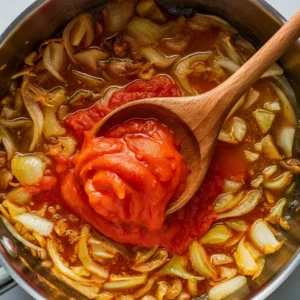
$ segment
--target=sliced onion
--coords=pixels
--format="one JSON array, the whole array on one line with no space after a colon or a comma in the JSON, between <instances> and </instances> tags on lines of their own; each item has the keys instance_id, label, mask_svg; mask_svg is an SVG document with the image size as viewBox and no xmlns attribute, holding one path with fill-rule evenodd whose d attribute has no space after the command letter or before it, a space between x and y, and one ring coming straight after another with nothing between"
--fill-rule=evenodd
<instances>
[{"instance_id":1,"label":"sliced onion","mask_svg":"<svg viewBox=\"0 0 300 300\"><path fill-rule=\"evenodd\" d=\"M54 264L56 269L62 274L78 282L83 283L89 283L89 280L81 277L82 276L79 276L69 268L65 265L59 254L57 250L57 246L56 242L52 239L48 237L46 246L49 255Z\"/></svg>"},{"instance_id":2,"label":"sliced onion","mask_svg":"<svg viewBox=\"0 0 300 300\"><path fill-rule=\"evenodd\" d=\"M286 199L283 198L279 200L274 207L270 210L270 214L267 216L266 220L274 224L278 224L279 221L282 216L283 209L286 204Z\"/></svg>"},{"instance_id":3,"label":"sliced onion","mask_svg":"<svg viewBox=\"0 0 300 300\"><path fill-rule=\"evenodd\" d=\"M78 22L77 18L75 18L68 23L63 32L62 39L63 37L63 43L66 51L69 57L72 61L74 63L76 63L76 61L73 56L73 54L74 50L70 40L71 33L74 27L77 23Z\"/></svg>"},{"instance_id":4,"label":"sliced onion","mask_svg":"<svg viewBox=\"0 0 300 300\"><path fill-rule=\"evenodd\" d=\"M264 109L265 109L272 112L277 112L281 111L281 106L279 100L275 100L274 102L266 102L264 105Z\"/></svg>"},{"instance_id":5,"label":"sliced onion","mask_svg":"<svg viewBox=\"0 0 300 300\"><path fill-rule=\"evenodd\" d=\"M146 294L151 291L154 286L156 282L156 278L154 277L152 278L150 278L144 286L135 291L133 295L132 295L134 299L138 299L145 295Z\"/></svg>"},{"instance_id":6,"label":"sliced onion","mask_svg":"<svg viewBox=\"0 0 300 300\"><path fill-rule=\"evenodd\" d=\"M32 126L32 121L28 119L24 118L17 118L19 119L9 120L1 119L0 122L0 124L7 128L14 129L14 128L18 128L22 127L23 128L27 128Z\"/></svg>"},{"instance_id":7,"label":"sliced onion","mask_svg":"<svg viewBox=\"0 0 300 300\"><path fill-rule=\"evenodd\" d=\"M158 287L156 291L156 295L155 295L157 300L163 300L169 288L169 286L166 282L160 281L162 282L158 282Z\"/></svg>"},{"instance_id":8,"label":"sliced onion","mask_svg":"<svg viewBox=\"0 0 300 300\"><path fill-rule=\"evenodd\" d=\"M244 155L247 160L247 161L252 162L256 161L259 157L260 155L257 153L252 152L247 150L244 150Z\"/></svg>"},{"instance_id":9,"label":"sliced onion","mask_svg":"<svg viewBox=\"0 0 300 300\"><path fill-rule=\"evenodd\" d=\"M294 110L289 100L282 90L276 85L272 83L271 84L274 90L277 94L281 102L281 103L285 117L289 123L293 128L296 128L297 126L297 121Z\"/></svg>"},{"instance_id":10,"label":"sliced onion","mask_svg":"<svg viewBox=\"0 0 300 300\"><path fill-rule=\"evenodd\" d=\"M180 18L175 22L169 22L165 24L160 25L146 18L142 18L134 17L127 26L127 31L129 36L139 41L141 45L157 45L160 41L162 39L172 35L176 31L176 27L181 26L182 18Z\"/></svg>"},{"instance_id":11,"label":"sliced onion","mask_svg":"<svg viewBox=\"0 0 300 300\"><path fill-rule=\"evenodd\" d=\"M58 137L63 135L66 133L66 129L60 125L56 115L59 106L60 106L66 103L67 101L66 93L65 89L59 88L58 88L48 94L48 97L51 97L52 101L52 106L44 106L42 110L44 119L43 130L43 131L45 138L49 140L52 137Z\"/></svg>"},{"instance_id":12,"label":"sliced onion","mask_svg":"<svg viewBox=\"0 0 300 300\"><path fill-rule=\"evenodd\" d=\"M65 72L66 68L67 58L65 52L64 46L60 43L50 42L45 49L43 55L43 62L44 66L54 77L60 81L64 82L65 81L62 74Z\"/></svg>"},{"instance_id":13,"label":"sliced onion","mask_svg":"<svg viewBox=\"0 0 300 300\"><path fill-rule=\"evenodd\" d=\"M53 229L54 225L53 223L45 219L30 213L25 213L19 215L15 217L15 219L27 228L31 230L33 230L39 233L40 235L45 236L49 236Z\"/></svg>"},{"instance_id":14,"label":"sliced onion","mask_svg":"<svg viewBox=\"0 0 300 300\"><path fill-rule=\"evenodd\" d=\"M111 281L104 284L103 287L104 290L113 291L120 291L125 290L139 286L145 283L147 278L147 274L142 274L144 275L126 276L120 276L114 275L116 276L111 275Z\"/></svg>"},{"instance_id":15,"label":"sliced onion","mask_svg":"<svg viewBox=\"0 0 300 300\"><path fill-rule=\"evenodd\" d=\"M100 245L94 245L96 244L92 245L92 252L91 250L92 255L96 258L105 259L113 259L115 256L116 255L112 253L107 251L105 248Z\"/></svg>"},{"instance_id":16,"label":"sliced onion","mask_svg":"<svg viewBox=\"0 0 300 300\"><path fill-rule=\"evenodd\" d=\"M34 150L42 134L43 123L44 121L42 112L35 100L35 96L33 92L30 90L28 82L24 81L23 81L21 89L21 93L23 98L24 104L33 122L34 127L33 128L33 136L31 144L29 150L31 152Z\"/></svg>"},{"instance_id":17,"label":"sliced onion","mask_svg":"<svg viewBox=\"0 0 300 300\"><path fill-rule=\"evenodd\" d=\"M11 133L8 129L4 128L0 123L0 143L1 141L4 146L7 154L7 159L10 161L17 150L17 146L16 145L13 137Z\"/></svg>"},{"instance_id":18,"label":"sliced onion","mask_svg":"<svg viewBox=\"0 0 300 300\"><path fill-rule=\"evenodd\" d=\"M293 176L290 172L285 172L272 180L268 181L264 181L264 187L271 190L281 190L285 188L292 182Z\"/></svg>"},{"instance_id":19,"label":"sliced onion","mask_svg":"<svg viewBox=\"0 0 300 300\"><path fill-rule=\"evenodd\" d=\"M226 179L224 179L223 184L223 188L224 192L229 193L234 193L239 191L243 185L242 183Z\"/></svg>"},{"instance_id":20,"label":"sliced onion","mask_svg":"<svg viewBox=\"0 0 300 300\"><path fill-rule=\"evenodd\" d=\"M266 167L262 172L263 175L265 179L269 179L271 176L275 174L278 168L277 165L271 165L273 166Z\"/></svg>"},{"instance_id":21,"label":"sliced onion","mask_svg":"<svg viewBox=\"0 0 300 300\"><path fill-rule=\"evenodd\" d=\"M226 120L230 119L244 104L246 97L246 95L243 95L237 102L231 110L227 117L226 116Z\"/></svg>"},{"instance_id":22,"label":"sliced onion","mask_svg":"<svg viewBox=\"0 0 300 300\"><path fill-rule=\"evenodd\" d=\"M137 4L136 9L138 13L141 17L147 17L154 21L159 22L164 22L167 20L165 15L159 8L156 4L154 0L142 0Z\"/></svg>"},{"instance_id":23,"label":"sliced onion","mask_svg":"<svg viewBox=\"0 0 300 300\"><path fill-rule=\"evenodd\" d=\"M259 188L254 190L250 191L238 206L231 211L219 214L217 214L217 220L220 219L232 217L238 217L246 214L253 210L256 207L260 200L262 192Z\"/></svg>"},{"instance_id":24,"label":"sliced onion","mask_svg":"<svg viewBox=\"0 0 300 300\"><path fill-rule=\"evenodd\" d=\"M230 228L223 224L218 224L214 226L200 239L200 241L202 244L213 245L221 244L225 242L232 237L232 232Z\"/></svg>"},{"instance_id":25,"label":"sliced onion","mask_svg":"<svg viewBox=\"0 0 300 300\"><path fill-rule=\"evenodd\" d=\"M37 185L43 177L46 167L45 165L39 157L34 156L30 155L25 155L27 156L14 156L11 162L11 167L13 174L18 180L22 185Z\"/></svg>"},{"instance_id":26,"label":"sliced onion","mask_svg":"<svg viewBox=\"0 0 300 300\"><path fill-rule=\"evenodd\" d=\"M132 267L133 270L144 273L147 273L156 269L164 265L168 257L168 253L167 251L163 249L160 249L154 254L153 259L150 260L150 261L143 263L137 264L135 263Z\"/></svg>"},{"instance_id":27,"label":"sliced onion","mask_svg":"<svg viewBox=\"0 0 300 300\"><path fill-rule=\"evenodd\" d=\"M225 279L229 280L228 279L234 278L237 275L238 271L234 268L230 268L221 266L220 269L220 276L223 280Z\"/></svg>"},{"instance_id":28,"label":"sliced onion","mask_svg":"<svg viewBox=\"0 0 300 300\"><path fill-rule=\"evenodd\" d=\"M218 56L217 58L216 56L215 62L220 66L226 69L231 74L235 73L240 67L240 65L231 60L227 57L223 56Z\"/></svg>"},{"instance_id":29,"label":"sliced onion","mask_svg":"<svg viewBox=\"0 0 300 300\"><path fill-rule=\"evenodd\" d=\"M75 273L79 276L84 277L89 277L91 276L91 272L90 272L82 266L75 266L77 267L73 267L72 269L74 272Z\"/></svg>"},{"instance_id":30,"label":"sliced onion","mask_svg":"<svg viewBox=\"0 0 300 300\"><path fill-rule=\"evenodd\" d=\"M174 52L179 53L183 53L186 49L190 42L191 37L188 35L183 34L179 34L172 38L166 39L162 42L164 42L164 46Z\"/></svg>"},{"instance_id":31,"label":"sliced onion","mask_svg":"<svg viewBox=\"0 0 300 300\"><path fill-rule=\"evenodd\" d=\"M280 166L285 169L291 172L292 173L300 173L300 161L297 159L287 159L289 160L284 160L279 162Z\"/></svg>"},{"instance_id":32,"label":"sliced onion","mask_svg":"<svg viewBox=\"0 0 300 300\"><path fill-rule=\"evenodd\" d=\"M225 224L234 230L239 232L243 232L247 231L249 227L246 222L247 221L241 220L227 220L229 221L225 221Z\"/></svg>"},{"instance_id":33,"label":"sliced onion","mask_svg":"<svg viewBox=\"0 0 300 300\"><path fill-rule=\"evenodd\" d=\"M83 50L73 55L73 57L76 61L78 63L89 69L96 70L98 69L98 61L105 61L109 58L109 54L108 54L99 48L88 48L90 49Z\"/></svg>"},{"instance_id":34,"label":"sliced onion","mask_svg":"<svg viewBox=\"0 0 300 300\"><path fill-rule=\"evenodd\" d=\"M70 279L69 277L65 276L55 269L55 268L51 270L51 273L59 280L63 282L72 288L89 299L96 299L97 296L100 289L101 288L97 285L92 283L88 284L87 283L85 284L79 283L75 280Z\"/></svg>"},{"instance_id":35,"label":"sliced onion","mask_svg":"<svg viewBox=\"0 0 300 300\"><path fill-rule=\"evenodd\" d=\"M234 253L234 257L237 265L244 275L248 275L252 276L257 272L258 268L258 267L254 259L249 251L246 246L245 241L245 237L243 237L240 241L236 250Z\"/></svg>"},{"instance_id":36,"label":"sliced onion","mask_svg":"<svg viewBox=\"0 0 300 300\"><path fill-rule=\"evenodd\" d=\"M188 77L192 72L192 67L196 64L202 63L206 62L209 57L211 57L212 53L213 52L200 52L189 55L181 59L175 66L173 72L174 75L181 87L190 95L194 95L196 93L195 92L190 83Z\"/></svg>"},{"instance_id":37,"label":"sliced onion","mask_svg":"<svg viewBox=\"0 0 300 300\"><path fill-rule=\"evenodd\" d=\"M261 257L257 260L256 264L257 263L258 268L257 272L253 275L252 280L254 280L261 275L262 272L264 268L265 264L265 259L262 257Z\"/></svg>"},{"instance_id":38,"label":"sliced onion","mask_svg":"<svg viewBox=\"0 0 300 300\"><path fill-rule=\"evenodd\" d=\"M292 157L292 152L294 140L295 132L295 128L294 128L290 126L284 126L280 128L277 134L277 144L279 147L288 158Z\"/></svg>"},{"instance_id":39,"label":"sliced onion","mask_svg":"<svg viewBox=\"0 0 300 300\"><path fill-rule=\"evenodd\" d=\"M159 51L151 46L146 46L141 48L141 55L146 58L149 62L159 68L164 69L165 69L171 66L175 61L179 59L179 57L178 55L174 55L169 57L167 57L164 55Z\"/></svg>"},{"instance_id":40,"label":"sliced onion","mask_svg":"<svg viewBox=\"0 0 300 300\"><path fill-rule=\"evenodd\" d=\"M247 127L245 121L242 119L238 117L234 117L226 122L223 126L218 138L221 141L232 144L236 144L241 142L245 139L247 131Z\"/></svg>"},{"instance_id":41,"label":"sliced onion","mask_svg":"<svg viewBox=\"0 0 300 300\"><path fill-rule=\"evenodd\" d=\"M229 25L229 23L222 19L216 16L196 13L194 17L187 20L187 26L196 31L203 31L207 30L211 27L218 27L231 34L233 34L237 32L234 28Z\"/></svg>"},{"instance_id":42,"label":"sliced onion","mask_svg":"<svg viewBox=\"0 0 300 300\"><path fill-rule=\"evenodd\" d=\"M2 203L2 205L7 208L8 208L10 214L13 219L15 219L15 217L21 214L27 213L27 211L26 207L22 207L18 206L11 202L7 200L4 200Z\"/></svg>"},{"instance_id":43,"label":"sliced onion","mask_svg":"<svg viewBox=\"0 0 300 300\"><path fill-rule=\"evenodd\" d=\"M245 110L249 108L257 102L260 96L260 92L256 90L253 88L251 88L248 92L246 96L245 102L243 106L243 110Z\"/></svg>"},{"instance_id":44,"label":"sliced onion","mask_svg":"<svg viewBox=\"0 0 300 300\"><path fill-rule=\"evenodd\" d=\"M187 281L187 290L189 294L193 297L194 297L198 296L199 292L198 291L198 285L197 280L189 279Z\"/></svg>"},{"instance_id":45,"label":"sliced onion","mask_svg":"<svg viewBox=\"0 0 300 300\"><path fill-rule=\"evenodd\" d=\"M270 159L273 160L281 160L282 158L282 157L278 151L278 150L275 145L271 136L272 135L267 135L262 141L262 150L265 156Z\"/></svg>"},{"instance_id":46,"label":"sliced onion","mask_svg":"<svg viewBox=\"0 0 300 300\"><path fill-rule=\"evenodd\" d=\"M78 47L82 42L84 39L84 46L87 47L91 44L95 37L95 30L94 23L92 15L85 13L86 14L82 14L77 17L77 21L72 30L70 34L70 41L72 45L73 46Z\"/></svg>"},{"instance_id":47,"label":"sliced onion","mask_svg":"<svg viewBox=\"0 0 300 300\"><path fill-rule=\"evenodd\" d=\"M155 254L159 247L159 245L157 245L151 249L143 249L137 252L135 259L135 262L134 262L136 265L141 264L146 262Z\"/></svg>"},{"instance_id":48,"label":"sliced onion","mask_svg":"<svg viewBox=\"0 0 300 300\"><path fill-rule=\"evenodd\" d=\"M243 198L244 194L244 190L237 195L234 196L232 193L230 193L223 195L219 196L216 200L214 204L214 209L217 213L221 213L227 211L228 211L238 205Z\"/></svg>"},{"instance_id":49,"label":"sliced onion","mask_svg":"<svg viewBox=\"0 0 300 300\"><path fill-rule=\"evenodd\" d=\"M95 263L90 256L89 251L87 246L87 242L90 231L89 227L85 226L81 229L81 234L80 238L78 242L78 256L83 266L92 273L102 278L108 278L109 274L108 270L105 268Z\"/></svg>"},{"instance_id":50,"label":"sliced onion","mask_svg":"<svg viewBox=\"0 0 300 300\"><path fill-rule=\"evenodd\" d=\"M215 254L211 256L211 260L213 265L217 266L227 264L234 262L233 261L232 257L228 256L230 255L224 254Z\"/></svg>"},{"instance_id":51,"label":"sliced onion","mask_svg":"<svg viewBox=\"0 0 300 300\"><path fill-rule=\"evenodd\" d=\"M21 187L17 187L15 188L14 188L7 193L6 197L8 200L13 202L19 205L24 205L28 203L31 199L32 195L33 194L26 189L27 188Z\"/></svg>"},{"instance_id":52,"label":"sliced onion","mask_svg":"<svg viewBox=\"0 0 300 300\"><path fill-rule=\"evenodd\" d=\"M259 188L263 182L264 181L264 177L261 175L259 175L256 179L252 180L250 184L251 186L251 187L255 188Z\"/></svg>"},{"instance_id":53,"label":"sliced onion","mask_svg":"<svg viewBox=\"0 0 300 300\"><path fill-rule=\"evenodd\" d=\"M186 267L188 263L188 260L186 256L173 255L172 259L160 270L155 274L160 275L169 275L174 276L174 275L184 279L192 279L200 281L204 280L206 278L202 277L196 276L186 270Z\"/></svg>"},{"instance_id":54,"label":"sliced onion","mask_svg":"<svg viewBox=\"0 0 300 300\"><path fill-rule=\"evenodd\" d=\"M211 279L217 279L217 272L214 266L212 265L206 252L202 245L196 241L195 241L191 244L190 249L190 257L191 263L196 272L200 275L206 278Z\"/></svg>"},{"instance_id":55,"label":"sliced onion","mask_svg":"<svg viewBox=\"0 0 300 300\"><path fill-rule=\"evenodd\" d=\"M44 253L45 251L44 249L35 245L23 238L9 222L4 216L1 216L3 222L6 227L13 236L20 242L26 246L30 248Z\"/></svg>"},{"instance_id":56,"label":"sliced onion","mask_svg":"<svg viewBox=\"0 0 300 300\"><path fill-rule=\"evenodd\" d=\"M275 237L273 233L270 229L268 223L267 225L266 221L261 220L257 220L252 226L250 232L250 236L254 244L262 253L266 255L267 254L273 253L279 250L282 246L284 242L283 241L279 242Z\"/></svg>"},{"instance_id":57,"label":"sliced onion","mask_svg":"<svg viewBox=\"0 0 300 300\"><path fill-rule=\"evenodd\" d=\"M80 82L85 84L91 87L102 88L106 83L104 79L98 77L92 76L88 74L84 73L74 70L72 70L72 74L74 78Z\"/></svg>"},{"instance_id":58,"label":"sliced onion","mask_svg":"<svg viewBox=\"0 0 300 300\"><path fill-rule=\"evenodd\" d=\"M271 112L261 109L256 109L253 114L260 129L263 134L267 133L271 127L275 118L275 114Z\"/></svg>"},{"instance_id":59,"label":"sliced onion","mask_svg":"<svg viewBox=\"0 0 300 300\"><path fill-rule=\"evenodd\" d=\"M103 292L99 293L95 299L96 300L113 300L114 298L113 294L112 294L108 292L102 291ZM132 299L127 299L130 300Z\"/></svg>"},{"instance_id":60,"label":"sliced onion","mask_svg":"<svg viewBox=\"0 0 300 300\"><path fill-rule=\"evenodd\" d=\"M242 276L238 276L218 285L210 289L209 293L208 294L209 300L221 300L232 294L247 284L247 278Z\"/></svg>"},{"instance_id":61,"label":"sliced onion","mask_svg":"<svg viewBox=\"0 0 300 300\"><path fill-rule=\"evenodd\" d=\"M119 32L125 28L127 24L133 16L135 8L135 1L133 0L113 0L108 3L104 8L101 13L103 18L107 34L112 35L118 32Z\"/></svg>"},{"instance_id":62,"label":"sliced onion","mask_svg":"<svg viewBox=\"0 0 300 300\"><path fill-rule=\"evenodd\" d=\"M263 78L272 77L276 76L284 74L283 73L283 69L276 63L275 63L260 77Z\"/></svg>"},{"instance_id":63,"label":"sliced onion","mask_svg":"<svg viewBox=\"0 0 300 300\"><path fill-rule=\"evenodd\" d=\"M180 279L175 279L173 282L172 286L168 288L168 289L165 296L167 300L168 299L176 299L177 296L181 293L182 289L183 288L182 283Z\"/></svg>"}]
</instances>

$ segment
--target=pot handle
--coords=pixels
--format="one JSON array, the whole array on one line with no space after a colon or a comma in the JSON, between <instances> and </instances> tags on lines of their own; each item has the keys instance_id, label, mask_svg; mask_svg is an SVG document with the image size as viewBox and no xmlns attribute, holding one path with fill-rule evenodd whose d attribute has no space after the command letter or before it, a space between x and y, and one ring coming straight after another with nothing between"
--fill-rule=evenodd
<instances>
[{"instance_id":1,"label":"pot handle","mask_svg":"<svg viewBox=\"0 0 300 300\"><path fill-rule=\"evenodd\" d=\"M16 283L5 270L0 264L0 295L4 294L5 293L15 286L16 286Z\"/></svg>"}]
</instances>

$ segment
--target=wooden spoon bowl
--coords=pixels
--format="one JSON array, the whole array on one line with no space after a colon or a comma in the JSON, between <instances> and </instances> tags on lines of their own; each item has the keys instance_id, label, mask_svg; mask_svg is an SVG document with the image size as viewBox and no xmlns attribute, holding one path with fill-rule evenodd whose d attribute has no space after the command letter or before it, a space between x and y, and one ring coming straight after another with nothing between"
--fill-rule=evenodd
<instances>
[{"instance_id":1,"label":"wooden spoon bowl","mask_svg":"<svg viewBox=\"0 0 300 300\"><path fill-rule=\"evenodd\" d=\"M134 118L149 118L156 119L169 128L173 132L180 143L181 147L181 152L187 164L191 170L185 191L179 199L168 207L167 214L171 214L181 208L189 201L199 188L207 172L218 136L221 129L222 125L231 109L244 93L246 93L261 76L292 44L300 35L300 9L259 51L236 72L228 79L216 88L206 93L192 97L166 98L157 98L140 100L125 105L106 116L95 130L95 135L101 135L114 126Z\"/></svg>"}]
</instances>

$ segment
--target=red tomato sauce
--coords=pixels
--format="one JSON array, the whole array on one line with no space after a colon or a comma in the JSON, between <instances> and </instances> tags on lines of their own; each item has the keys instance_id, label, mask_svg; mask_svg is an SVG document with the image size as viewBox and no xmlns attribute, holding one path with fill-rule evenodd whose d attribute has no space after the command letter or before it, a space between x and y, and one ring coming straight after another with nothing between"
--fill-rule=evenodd
<instances>
[{"instance_id":1,"label":"red tomato sauce","mask_svg":"<svg viewBox=\"0 0 300 300\"><path fill-rule=\"evenodd\" d=\"M127 123L125 127L121 126L110 131L104 137L94 138L90 133L86 133L86 138L80 154L75 155L73 169L68 165L65 169L60 166L63 162L59 161L61 178L61 192L64 204L76 214L93 227L115 241L147 247L152 247L158 244L172 253L181 253L185 252L192 240L201 236L207 232L215 218L212 205L222 188L223 175L217 164L213 162L201 187L197 193L187 205L175 213L167 217L162 225L166 206L171 199L170 194L178 196L184 187L187 174L187 170L177 150L177 146L173 136L164 126L153 120L140 122ZM109 103L109 107L113 109L125 103L147 97L174 96L181 96L180 88L169 78L165 76L160 76L148 82L137 81L129 85L124 89L114 94ZM95 107L74 114L67 125L74 129L76 136L84 136L84 131L92 128L95 118L91 117ZM156 143L159 139L150 140L151 130L155 127L164 136L163 140L165 145ZM158 175L160 180L155 188L151 189L154 169L158 165L164 171ZM129 207L122 203L124 191L128 192L133 205ZM176 156L173 166L173 170L167 158L169 152ZM137 156L144 159L143 163L137 165ZM93 170L94 166L101 166L99 174ZM122 174L121 178L115 178L116 170ZM129 134L129 139L124 143L124 133ZM155 201L152 208L150 200ZM137 132L142 135L135 136ZM146 169L144 164L149 165ZM174 154L177 151L178 157ZM171 176L175 177L170 181ZM176 171L174 176L174 166ZM137 174L141 174L140 179Z\"/></svg>"}]
</instances>

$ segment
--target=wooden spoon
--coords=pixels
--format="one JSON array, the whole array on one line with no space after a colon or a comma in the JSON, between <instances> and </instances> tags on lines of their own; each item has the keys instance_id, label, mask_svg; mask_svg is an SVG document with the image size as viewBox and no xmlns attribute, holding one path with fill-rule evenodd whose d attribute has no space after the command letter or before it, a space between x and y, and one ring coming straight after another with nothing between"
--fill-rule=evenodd
<instances>
[{"instance_id":1,"label":"wooden spoon","mask_svg":"<svg viewBox=\"0 0 300 300\"><path fill-rule=\"evenodd\" d=\"M171 214L181 208L189 201L199 188L207 172L218 136L226 117L234 105L253 85L270 66L291 46L300 35L300 9L263 47L234 74L228 79L216 88L204 94L189 97L144 99L127 104L107 115L95 130L95 134L99 135L103 134L109 129L130 119L137 118L153 118L157 119L168 127L175 134L181 145L181 152L191 170L185 191L179 199L168 207L167 214ZM234 156L231 161L234 165Z\"/></svg>"}]
</instances>

